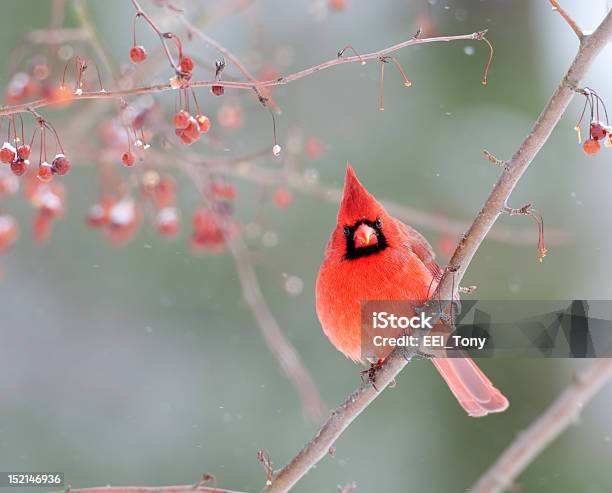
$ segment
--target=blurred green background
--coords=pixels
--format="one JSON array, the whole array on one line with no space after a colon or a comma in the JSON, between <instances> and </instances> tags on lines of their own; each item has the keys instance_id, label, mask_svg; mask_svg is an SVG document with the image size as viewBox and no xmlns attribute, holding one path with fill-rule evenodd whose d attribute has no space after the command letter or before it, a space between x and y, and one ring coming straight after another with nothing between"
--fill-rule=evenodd
<instances>
[{"instance_id":1,"label":"blurred green background","mask_svg":"<svg viewBox=\"0 0 612 493\"><path fill-rule=\"evenodd\" d=\"M313 435L320 423L305 420L296 393L265 346L256 323L244 302L230 254L197 258L188 252L189 216L199 201L190 179L177 177L185 227L178 242L163 241L146 225L128 247L111 248L84 221L85 210L96 200L96 174L90 158L72 155L74 169L66 179L70 212L57 223L51 241L43 247L34 243L28 228L34 213L21 195L1 206L20 219L23 235L13 252L3 258L4 276L0 286L0 470L63 471L72 487L103 485L157 485L194 483L203 472L215 474L221 487L258 492L266 479L255 455L263 447L279 468ZM414 85L407 90L391 65L386 74L384 113L377 110L378 64L340 66L273 90L283 112L278 120L280 144L295 130L322 140L326 152L318 162L299 158L299 170L316 170L322 183L340 187L347 159L373 195L469 222L481 205L500 172L482 158L482 148L508 159L543 107L574 55L576 43L572 33L545 1L457 0L349 2L345 12L329 13L324 2L255 0L240 11L204 28L256 71L280 59L284 75L329 59L347 43L366 53L407 39L424 23L436 34L464 34L487 28L496 53L486 88L479 83L488 52L484 44L469 42L417 46L397 53ZM396 387L380 396L337 441L335 456L326 458L297 485L296 492L334 492L337 485L355 481L360 492L387 491L457 492L466 490L516 436L570 381L574 372L589 362L508 359L482 361L480 365L512 402L508 412L481 419L467 418L428 361L415 361L401 374ZM531 201L543 214L547 227L565 230L572 238L571 244L551 247L543 264L536 262L536 227L528 218L500 218L505 225L533 228L533 244L519 247L487 240L472 263L463 283L478 285L477 297L492 299L611 299L611 150L604 149L597 157L584 157L573 129L584 102L577 97L510 200L515 207ZM321 331L314 309L314 282L338 207L296 192L294 205L286 211L261 201L262 188L247 181L237 181L236 213L243 223L260 221L263 230L278 234L278 246L264 247L260 237L249 238L262 288L284 332L298 350L330 409L358 385L360 369L334 350ZM612 424L609 413L612 397L608 386L585 410L579 422L536 459L520 479L525 491L594 493L612 490ZM9 82L9 57L28 30L49 26L51 1L4 0L0 36L5 55L0 71L3 87ZM228 91L225 97L239 100L247 114L244 129L232 132L215 127L212 134L221 141L226 155L240 155L271 144L269 116L251 95ZM133 9L128 1L85 2L117 65L127 65ZM605 1L566 0L562 2L584 28L593 28L609 8ZM612 102L609 46L584 82ZM62 134L79 108L43 110ZM212 63L217 55L195 39L187 51ZM293 297L284 288L287 275L302 278L305 289ZM222 3L205 1L178 3L196 14ZM213 116L220 101L201 89L200 102ZM155 52L155 40L141 25L138 37ZM153 17L162 21L163 12L152 2L143 3ZM93 102L107 107L96 119L110 118L115 107L107 102ZM202 142L193 147L198 153L220 155ZM172 114L173 96L156 95ZM66 25L78 24L68 1ZM257 161L264 167L280 167L271 157ZM434 245L438 234L420 228ZM166 82L168 69L150 82Z\"/></svg>"}]
</instances>

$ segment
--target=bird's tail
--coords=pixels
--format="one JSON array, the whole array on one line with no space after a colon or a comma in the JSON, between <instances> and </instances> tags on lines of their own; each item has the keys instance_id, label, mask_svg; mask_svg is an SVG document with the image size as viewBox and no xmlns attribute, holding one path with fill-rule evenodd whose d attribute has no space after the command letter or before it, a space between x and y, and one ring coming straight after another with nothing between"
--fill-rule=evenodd
<instances>
[{"instance_id":1,"label":"bird's tail","mask_svg":"<svg viewBox=\"0 0 612 493\"><path fill-rule=\"evenodd\" d=\"M433 358L432 361L461 405L470 416L481 417L491 413L505 411L509 405L507 398L496 388L470 358Z\"/></svg>"}]
</instances>

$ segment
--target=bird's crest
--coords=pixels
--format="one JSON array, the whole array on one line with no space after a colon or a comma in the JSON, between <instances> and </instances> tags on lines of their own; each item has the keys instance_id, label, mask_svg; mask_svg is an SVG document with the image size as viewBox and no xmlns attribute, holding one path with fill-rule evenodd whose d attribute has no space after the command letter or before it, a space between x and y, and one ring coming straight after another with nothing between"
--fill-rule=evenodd
<instances>
[{"instance_id":1,"label":"bird's crest","mask_svg":"<svg viewBox=\"0 0 612 493\"><path fill-rule=\"evenodd\" d=\"M342 225L351 225L360 220L365 219L373 221L384 212L382 205L365 189L358 179L349 162L347 165L345 179L342 199L338 214L338 223Z\"/></svg>"}]
</instances>

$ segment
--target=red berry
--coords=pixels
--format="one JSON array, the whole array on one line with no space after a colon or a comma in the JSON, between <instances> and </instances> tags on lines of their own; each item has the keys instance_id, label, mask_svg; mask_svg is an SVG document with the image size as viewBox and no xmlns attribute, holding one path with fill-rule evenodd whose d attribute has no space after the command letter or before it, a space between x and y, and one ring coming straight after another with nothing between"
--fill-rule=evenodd
<instances>
[{"instance_id":1,"label":"red berry","mask_svg":"<svg viewBox=\"0 0 612 493\"><path fill-rule=\"evenodd\" d=\"M14 147L9 143L5 142L0 150L0 160L5 163L9 164L15 159L16 151Z\"/></svg>"},{"instance_id":2,"label":"red berry","mask_svg":"<svg viewBox=\"0 0 612 493\"><path fill-rule=\"evenodd\" d=\"M51 180L53 175L53 171L52 167L49 163L45 162L44 162L39 165L38 173L37 176L40 181L47 182Z\"/></svg>"},{"instance_id":3,"label":"red berry","mask_svg":"<svg viewBox=\"0 0 612 493\"><path fill-rule=\"evenodd\" d=\"M224 93L224 86L220 85L214 85L212 86L211 87L211 91L214 95L218 96L222 96Z\"/></svg>"},{"instance_id":4,"label":"red berry","mask_svg":"<svg viewBox=\"0 0 612 493\"><path fill-rule=\"evenodd\" d=\"M280 188L275 191L273 199L276 205L280 208L286 208L290 207L293 201L293 197L291 193L287 190L283 188Z\"/></svg>"},{"instance_id":5,"label":"red berry","mask_svg":"<svg viewBox=\"0 0 612 493\"><path fill-rule=\"evenodd\" d=\"M51 234L52 226L52 217L48 216L45 212L39 211L34 220L33 229L35 242L36 241L39 243L44 243L49 240Z\"/></svg>"},{"instance_id":6,"label":"red berry","mask_svg":"<svg viewBox=\"0 0 612 493\"><path fill-rule=\"evenodd\" d=\"M190 115L187 111L183 110L179 110L174 116L173 122L176 129L184 129L188 126L189 122Z\"/></svg>"},{"instance_id":7,"label":"red berry","mask_svg":"<svg viewBox=\"0 0 612 493\"><path fill-rule=\"evenodd\" d=\"M186 73L190 73L193 71L194 67L194 63L192 59L188 57L182 57L180 60L179 64L181 71Z\"/></svg>"},{"instance_id":8,"label":"red berry","mask_svg":"<svg viewBox=\"0 0 612 493\"><path fill-rule=\"evenodd\" d=\"M329 0L328 4L330 9L331 10L335 12L340 12L346 9L347 5L347 0Z\"/></svg>"},{"instance_id":9,"label":"red berry","mask_svg":"<svg viewBox=\"0 0 612 493\"><path fill-rule=\"evenodd\" d=\"M61 176L65 175L70 169L71 165L70 161L62 154L57 154L52 162L52 169L53 173L56 173Z\"/></svg>"},{"instance_id":10,"label":"red berry","mask_svg":"<svg viewBox=\"0 0 612 493\"><path fill-rule=\"evenodd\" d=\"M588 155L594 155L598 153L600 149L600 145L598 141L593 139L589 139L584 142L583 149L584 153Z\"/></svg>"},{"instance_id":11,"label":"red berry","mask_svg":"<svg viewBox=\"0 0 612 493\"><path fill-rule=\"evenodd\" d=\"M147 53L145 49L142 45L136 45L138 46L133 46L130 51L130 58L133 63L139 63L144 61L147 57Z\"/></svg>"},{"instance_id":12,"label":"red berry","mask_svg":"<svg viewBox=\"0 0 612 493\"><path fill-rule=\"evenodd\" d=\"M220 198L230 200L234 200L236 197L236 191L233 185L229 184L225 184L217 182L213 182L210 187L212 195L217 198Z\"/></svg>"},{"instance_id":13,"label":"red berry","mask_svg":"<svg viewBox=\"0 0 612 493\"><path fill-rule=\"evenodd\" d=\"M134 165L135 161L135 156L131 151L127 151L122 154L122 155L121 159L123 164L128 167Z\"/></svg>"},{"instance_id":14,"label":"red berry","mask_svg":"<svg viewBox=\"0 0 612 493\"><path fill-rule=\"evenodd\" d=\"M89 226L96 228L107 226L110 222L110 209L114 204L114 200L108 197L104 197L99 203L92 205L89 209L87 213L87 222Z\"/></svg>"},{"instance_id":15,"label":"red berry","mask_svg":"<svg viewBox=\"0 0 612 493\"><path fill-rule=\"evenodd\" d=\"M175 184L172 178L167 176L163 176L165 177L161 177L155 189L157 206L161 209L171 206L175 200Z\"/></svg>"},{"instance_id":16,"label":"red berry","mask_svg":"<svg viewBox=\"0 0 612 493\"><path fill-rule=\"evenodd\" d=\"M19 226L16 220L12 216L5 214L0 214L0 253L3 253L10 248L13 244L19 237Z\"/></svg>"},{"instance_id":17,"label":"red berry","mask_svg":"<svg viewBox=\"0 0 612 493\"><path fill-rule=\"evenodd\" d=\"M175 129L177 130L175 130L176 135L180 138L181 142L186 145L190 145L194 143L196 141L190 137L186 134L184 130Z\"/></svg>"},{"instance_id":18,"label":"red berry","mask_svg":"<svg viewBox=\"0 0 612 493\"><path fill-rule=\"evenodd\" d=\"M320 140L315 137L311 137L306 141L305 148L305 152L307 156L311 159L316 160L322 156L323 152L323 147Z\"/></svg>"},{"instance_id":19,"label":"red berry","mask_svg":"<svg viewBox=\"0 0 612 493\"><path fill-rule=\"evenodd\" d=\"M196 117L195 118L198 124L200 132L202 133L206 133L209 131L211 124L209 118L204 115L196 115Z\"/></svg>"},{"instance_id":20,"label":"red berry","mask_svg":"<svg viewBox=\"0 0 612 493\"><path fill-rule=\"evenodd\" d=\"M171 237L177 235L179 231L180 227L180 222L178 212L174 207L167 207L160 210L157 215L157 229L160 235L167 237Z\"/></svg>"},{"instance_id":21,"label":"red berry","mask_svg":"<svg viewBox=\"0 0 612 493\"><path fill-rule=\"evenodd\" d=\"M200 131L198 123L193 117L189 117L189 122L186 128L182 130L180 135L181 139L186 145L190 145L196 142L200 137Z\"/></svg>"},{"instance_id":22,"label":"red berry","mask_svg":"<svg viewBox=\"0 0 612 493\"><path fill-rule=\"evenodd\" d=\"M598 140L603 139L606 135L607 134L606 130L602 124L598 122L591 122L590 127L590 134L592 139Z\"/></svg>"},{"instance_id":23,"label":"red berry","mask_svg":"<svg viewBox=\"0 0 612 493\"><path fill-rule=\"evenodd\" d=\"M31 151L30 146L26 144L22 145L17 148L17 156L21 159L25 160L29 158Z\"/></svg>"},{"instance_id":24,"label":"red berry","mask_svg":"<svg viewBox=\"0 0 612 493\"><path fill-rule=\"evenodd\" d=\"M23 160L19 159L15 161L10 165L12 171L16 176L20 176L24 174L27 168L27 164L29 164L28 160Z\"/></svg>"}]
</instances>

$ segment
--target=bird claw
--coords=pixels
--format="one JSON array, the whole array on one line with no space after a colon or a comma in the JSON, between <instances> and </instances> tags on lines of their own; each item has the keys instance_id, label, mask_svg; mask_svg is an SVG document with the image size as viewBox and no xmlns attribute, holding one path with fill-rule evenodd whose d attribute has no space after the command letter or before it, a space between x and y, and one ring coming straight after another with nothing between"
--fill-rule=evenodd
<instances>
[{"instance_id":1,"label":"bird claw","mask_svg":"<svg viewBox=\"0 0 612 493\"><path fill-rule=\"evenodd\" d=\"M370 368L366 370L360 372L362 383L366 383L366 375L367 377L367 383L371 383L375 390L379 391L375 384L376 380L376 371L382 367L383 360L379 358L376 363L371 363Z\"/></svg>"}]
</instances>

